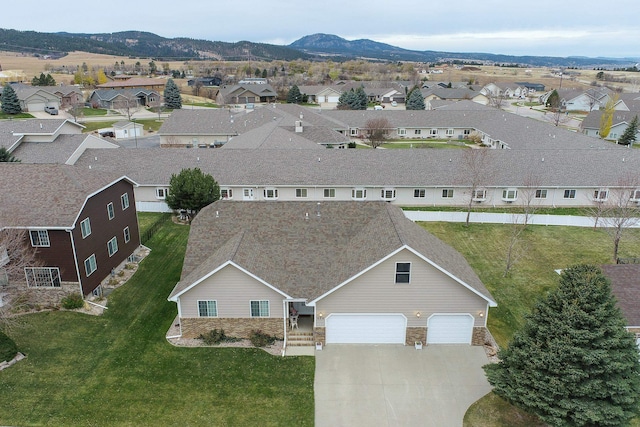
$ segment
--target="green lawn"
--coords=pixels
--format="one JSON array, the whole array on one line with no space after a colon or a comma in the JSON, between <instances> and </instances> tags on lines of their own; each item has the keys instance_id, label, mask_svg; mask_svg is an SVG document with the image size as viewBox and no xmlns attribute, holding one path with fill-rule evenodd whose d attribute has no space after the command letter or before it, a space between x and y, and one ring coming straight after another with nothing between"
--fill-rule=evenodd
<instances>
[{"instance_id":1,"label":"green lawn","mask_svg":"<svg viewBox=\"0 0 640 427\"><path fill-rule=\"evenodd\" d=\"M151 255L141 263L139 270L127 284L112 293L105 316L95 317L73 312L49 312L24 316L24 326L10 335L28 358L0 373L0 425L118 426L283 425L289 424L312 426L314 413L313 380L315 361L311 357L285 358L272 356L259 349L176 348L168 344L164 336L176 314L176 305L165 300L179 277L189 228L169 222L146 244L152 248ZM154 219L143 218L148 223Z\"/></svg>"},{"instance_id":2,"label":"green lawn","mask_svg":"<svg viewBox=\"0 0 640 427\"><path fill-rule=\"evenodd\" d=\"M108 128L112 127L114 123L115 123L120 120L115 119L113 120L97 121L81 122L81 124L86 128L82 131L85 133L89 133L102 128Z\"/></svg>"},{"instance_id":3,"label":"green lawn","mask_svg":"<svg viewBox=\"0 0 640 427\"><path fill-rule=\"evenodd\" d=\"M34 116L28 113L9 114L3 113L5 112L0 111L0 120L4 120L23 119L27 119L34 118Z\"/></svg>"},{"instance_id":4,"label":"green lawn","mask_svg":"<svg viewBox=\"0 0 640 427\"><path fill-rule=\"evenodd\" d=\"M535 210L534 215L566 215L589 216L588 208L581 207L571 208L564 208L542 207ZM455 206L408 206L406 207L402 207L403 210L412 211L427 211L460 212L467 212L467 207ZM494 213L507 213L511 212L522 213L524 208L521 206L479 207L473 204L472 208L472 212Z\"/></svg>"},{"instance_id":5,"label":"green lawn","mask_svg":"<svg viewBox=\"0 0 640 427\"><path fill-rule=\"evenodd\" d=\"M80 116L81 115L86 117L93 116L102 116L106 115L108 111L106 109L86 107L82 108Z\"/></svg>"},{"instance_id":6,"label":"green lawn","mask_svg":"<svg viewBox=\"0 0 640 427\"><path fill-rule=\"evenodd\" d=\"M439 143L437 142L426 142L420 141L408 142L405 140L402 142L391 142L382 144L382 148L393 149L422 148L449 149L461 149L468 148L464 145L451 144L444 142Z\"/></svg>"}]
</instances>

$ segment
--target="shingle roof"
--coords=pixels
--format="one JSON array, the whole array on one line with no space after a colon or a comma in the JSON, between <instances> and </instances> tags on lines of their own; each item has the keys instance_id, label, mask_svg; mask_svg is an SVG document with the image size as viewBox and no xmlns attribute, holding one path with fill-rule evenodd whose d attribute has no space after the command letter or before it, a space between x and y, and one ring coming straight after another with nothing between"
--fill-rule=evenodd
<instances>
[{"instance_id":1,"label":"shingle roof","mask_svg":"<svg viewBox=\"0 0 640 427\"><path fill-rule=\"evenodd\" d=\"M231 261L292 297L312 299L317 298L405 245L409 246L471 287L492 303L494 299L463 257L456 251L405 217L400 209L383 202L329 202L318 205L312 202L242 202L218 201L202 210L192 223L181 279L172 292L171 296L178 294L208 273Z\"/></svg>"},{"instance_id":2,"label":"shingle roof","mask_svg":"<svg viewBox=\"0 0 640 427\"><path fill-rule=\"evenodd\" d=\"M604 273L611 282L612 288L612 292L616 298L620 308L627 321L627 326L631 326L640 327L640 264L615 264L611 265L605 265L601 266Z\"/></svg>"},{"instance_id":3,"label":"shingle roof","mask_svg":"<svg viewBox=\"0 0 640 427\"><path fill-rule=\"evenodd\" d=\"M600 129L600 121L602 116L604 112L603 110L594 110L589 113L583 120L581 125L582 129ZM615 110L612 116L612 127L622 123L630 123L632 119L636 116L640 117L640 111L625 111Z\"/></svg>"},{"instance_id":4,"label":"shingle roof","mask_svg":"<svg viewBox=\"0 0 640 427\"><path fill-rule=\"evenodd\" d=\"M94 172L65 165L39 164L0 163L0 229L7 227L44 227L48 228L59 227L67 228L71 227L82 206L89 195L103 188L115 180L114 175Z\"/></svg>"},{"instance_id":5,"label":"shingle roof","mask_svg":"<svg viewBox=\"0 0 640 427\"><path fill-rule=\"evenodd\" d=\"M95 142L90 145L96 148L100 146L112 148L117 148L118 146L112 143L94 136L85 134L76 134L72 135L59 135L54 142L26 142L21 144L12 154L23 163L57 163L62 164L66 163L81 145L88 139Z\"/></svg>"},{"instance_id":6,"label":"shingle roof","mask_svg":"<svg viewBox=\"0 0 640 427\"><path fill-rule=\"evenodd\" d=\"M76 163L77 167L107 172L116 170L143 185L167 185L172 173L178 173L181 169L197 166L207 173L212 174L221 185L290 185L309 186L320 185L343 186L373 185L388 186L450 186L463 185L460 177L464 176L463 150L406 149L402 150L288 150L222 150L220 149L127 149L125 156L120 150L87 150ZM561 186L586 187L615 185L623 174L636 174L640 167L640 150L618 149L565 150L559 149L534 150L492 150L488 152L495 172L487 186L522 186L529 171L539 178L539 185L548 187Z\"/></svg>"},{"instance_id":7,"label":"shingle roof","mask_svg":"<svg viewBox=\"0 0 640 427\"><path fill-rule=\"evenodd\" d=\"M66 122L73 123L65 119L27 119L25 120L0 120L0 146L10 150L18 142L22 139L22 135L55 135ZM76 125L81 128L84 126L74 123Z\"/></svg>"},{"instance_id":8,"label":"shingle roof","mask_svg":"<svg viewBox=\"0 0 640 427\"><path fill-rule=\"evenodd\" d=\"M139 87L142 86L148 86L152 85L155 86L162 85L162 86L166 85L167 80L162 79L148 78L143 78L135 77L137 78L132 78L122 81L123 80L113 81L102 84L95 86L98 88Z\"/></svg>"}]
</instances>

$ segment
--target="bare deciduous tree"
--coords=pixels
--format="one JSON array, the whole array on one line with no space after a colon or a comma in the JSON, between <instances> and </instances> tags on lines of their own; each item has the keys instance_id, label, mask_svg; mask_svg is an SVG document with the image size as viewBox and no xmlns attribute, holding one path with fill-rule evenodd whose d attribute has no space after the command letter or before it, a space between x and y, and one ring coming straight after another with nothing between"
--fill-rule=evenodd
<instances>
[{"instance_id":1,"label":"bare deciduous tree","mask_svg":"<svg viewBox=\"0 0 640 427\"><path fill-rule=\"evenodd\" d=\"M363 129L368 140L370 145L374 148L376 148L383 144L387 137L388 133L392 126L388 119L384 117L379 117L377 118L369 119L365 124L365 128Z\"/></svg>"},{"instance_id":2,"label":"bare deciduous tree","mask_svg":"<svg viewBox=\"0 0 640 427\"><path fill-rule=\"evenodd\" d=\"M468 227L471 212L474 201L479 199L478 192L481 191L481 186L489 184L491 179L495 172L492 167L491 155L488 149L479 148L477 149L470 149L464 150L462 157L462 168L460 177L463 185L467 186L469 192L468 196L467 213L465 224Z\"/></svg>"},{"instance_id":3,"label":"bare deciduous tree","mask_svg":"<svg viewBox=\"0 0 640 427\"><path fill-rule=\"evenodd\" d=\"M138 111L142 108L138 98L132 93L126 93L118 97L118 98L113 104L112 108L122 115L127 117L127 120L131 120L131 117Z\"/></svg>"},{"instance_id":4,"label":"bare deciduous tree","mask_svg":"<svg viewBox=\"0 0 640 427\"><path fill-rule=\"evenodd\" d=\"M617 262L620 242L627 228L634 226L640 223L640 213L637 202L634 197L637 189L640 188L640 177L636 175L628 175L620 178L615 187L610 189L607 200L602 203L607 205L605 213L601 220L603 225L613 241L613 260Z\"/></svg>"}]
</instances>

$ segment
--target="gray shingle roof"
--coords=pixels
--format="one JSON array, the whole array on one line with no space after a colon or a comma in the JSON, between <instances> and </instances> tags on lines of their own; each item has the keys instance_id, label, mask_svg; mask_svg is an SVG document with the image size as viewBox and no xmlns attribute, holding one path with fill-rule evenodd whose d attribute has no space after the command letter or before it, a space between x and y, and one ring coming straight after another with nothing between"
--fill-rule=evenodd
<instances>
[{"instance_id":1,"label":"gray shingle roof","mask_svg":"<svg viewBox=\"0 0 640 427\"><path fill-rule=\"evenodd\" d=\"M22 139L22 135L28 136L35 135L47 135L54 136L66 122L74 123L64 119L28 119L26 120L0 120L0 146L9 149ZM73 123L82 129L83 125Z\"/></svg>"},{"instance_id":2,"label":"gray shingle roof","mask_svg":"<svg viewBox=\"0 0 640 427\"><path fill-rule=\"evenodd\" d=\"M115 180L115 175L97 173L67 165L39 164L0 163L0 229L7 227L44 227L48 228L59 227L67 228L72 226L86 199L89 195L103 188Z\"/></svg>"},{"instance_id":3,"label":"gray shingle roof","mask_svg":"<svg viewBox=\"0 0 640 427\"><path fill-rule=\"evenodd\" d=\"M605 265L601 266L604 273L611 282L612 288L612 292L618 301L618 305L627 321L627 326L640 326L640 264L615 264L613 265Z\"/></svg>"},{"instance_id":4,"label":"gray shingle roof","mask_svg":"<svg viewBox=\"0 0 640 427\"><path fill-rule=\"evenodd\" d=\"M94 148L98 145L117 149L117 145L87 134L75 134L73 135L59 135L54 142L26 142L21 144L12 154L23 163L58 163L62 164L68 161L77 149L89 138L95 142L91 144Z\"/></svg>"},{"instance_id":5,"label":"gray shingle roof","mask_svg":"<svg viewBox=\"0 0 640 427\"><path fill-rule=\"evenodd\" d=\"M491 295L463 257L456 251L405 217L400 209L383 202L331 202L318 205L311 202L242 202L219 201L202 210L192 223L181 279L172 292L171 296L178 294L208 273L223 265L227 261L231 261L292 297L311 300L320 296L402 247L407 245L473 288L488 300L493 302Z\"/></svg>"}]
</instances>

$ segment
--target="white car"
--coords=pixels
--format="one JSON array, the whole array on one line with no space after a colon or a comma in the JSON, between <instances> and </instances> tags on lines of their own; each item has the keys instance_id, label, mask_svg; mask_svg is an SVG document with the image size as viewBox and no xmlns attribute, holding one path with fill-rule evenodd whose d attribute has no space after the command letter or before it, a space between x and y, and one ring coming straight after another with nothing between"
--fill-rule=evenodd
<instances>
[{"instance_id":1,"label":"white car","mask_svg":"<svg viewBox=\"0 0 640 427\"><path fill-rule=\"evenodd\" d=\"M396 107L398 105L396 101L392 101L391 104L392 107Z\"/></svg>"}]
</instances>

